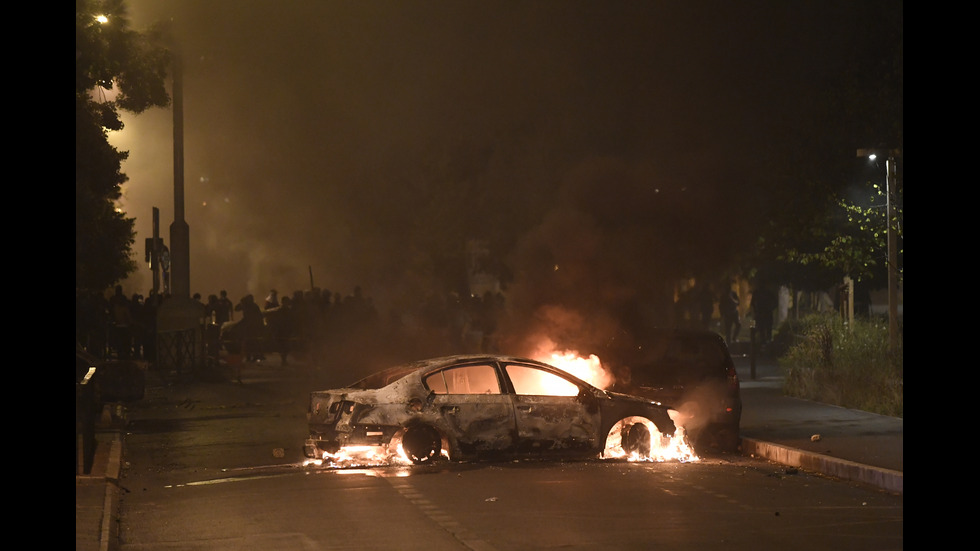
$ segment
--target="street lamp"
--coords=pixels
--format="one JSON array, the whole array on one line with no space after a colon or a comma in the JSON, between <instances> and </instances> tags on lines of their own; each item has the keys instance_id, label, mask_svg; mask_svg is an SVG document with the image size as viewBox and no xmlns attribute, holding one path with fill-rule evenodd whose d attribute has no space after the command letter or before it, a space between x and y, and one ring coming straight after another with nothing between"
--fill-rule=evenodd
<instances>
[{"instance_id":1,"label":"street lamp","mask_svg":"<svg viewBox=\"0 0 980 551\"><path fill-rule=\"evenodd\" d=\"M898 296L898 256L896 219L897 185L897 173L896 158L901 156L901 149L857 149L857 156L875 159L879 154L887 155L886 166L886 215L888 259L887 263L888 283L889 345L889 351L893 354L897 352L898 346L898 316L897 312Z\"/></svg>"},{"instance_id":2,"label":"street lamp","mask_svg":"<svg viewBox=\"0 0 980 551\"><path fill-rule=\"evenodd\" d=\"M173 116L174 192L174 220L170 227L170 249L169 264L171 297L161 305L157 315L157 329L160 345L158 349L158 363L173 368L180 372L186 367L203 366L202 326L204 307L190 297L189 238L189 228L184 217L183 82L181 57L174 31L174 21L170 19L166 44L170 48L173 92L172 103Z\"/></svg>"},{"instance_id":3,"label":"street lamp","mask_svg":"<svg viewBox=\"0 0 980 551\"><path fill-rule=\"evenodd\" d=\"M173 119L174 187L174 220L170 228L172 263L171 279L172 283L172 295L184 298L190 298L189 235L189 228L184 217L184 166L183 143L183 73L181 55L173 35L173 24L171 20L170 31L171 59L173 94L172 103Z\"/></svg>"}]
</instances>

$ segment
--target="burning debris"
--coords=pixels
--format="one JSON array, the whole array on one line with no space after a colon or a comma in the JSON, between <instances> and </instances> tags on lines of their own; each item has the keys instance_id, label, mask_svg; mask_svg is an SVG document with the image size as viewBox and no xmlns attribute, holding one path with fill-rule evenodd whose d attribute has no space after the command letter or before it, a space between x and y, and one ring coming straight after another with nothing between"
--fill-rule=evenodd
<instances>
[{"instance_id":1,"label":"burning debris","mask_svg":"<svg viewBox=\"0 0 980 551\"><path fill-rule=\"evenodd\" d=\"M366 467L389 466L410 466L412 462L400 447L393 453L383 446L364 446L351 446L343 447L335 453L323 452L322 457L308 460L304 462L304 466L313 465L336 469Z\"/></svg>"}]
</instances>

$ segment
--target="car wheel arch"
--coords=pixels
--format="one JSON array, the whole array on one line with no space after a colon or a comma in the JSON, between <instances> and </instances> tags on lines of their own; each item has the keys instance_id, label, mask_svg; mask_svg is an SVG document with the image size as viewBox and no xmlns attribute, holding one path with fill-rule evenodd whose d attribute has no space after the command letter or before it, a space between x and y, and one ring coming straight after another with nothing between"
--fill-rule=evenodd
<instances>
[{"instance_id":1,"label":"car wheel arch","mask_svg":"<svg viewBox=\"0 0 980 551\"><path fill-rule=\"evenodd\" d=\"M629 415L621 415L604 430L604 453L610 453L614 456L618 456L621 452L628 456L631 451L637 451L642 455L649 454L655 438L659 439L668 438L669 436L660 431L654 420L640 413ZM639 443L646 449L640 450L636 449Z\"/></svg>"},{"instance_id":2,"label":"car wheel arch","mask_svg":"<svg viewBox=\"0 0 980 551\"><path fill-rule=\"evenodd\" d=\"M423 421L415 421L405 424L392 436L392 444L400 448L403 454L414 463L418 464L430 462L449 455L449 459L455 458L454 443L446 431L430 423Z\"/></svg>"}]
</instances>

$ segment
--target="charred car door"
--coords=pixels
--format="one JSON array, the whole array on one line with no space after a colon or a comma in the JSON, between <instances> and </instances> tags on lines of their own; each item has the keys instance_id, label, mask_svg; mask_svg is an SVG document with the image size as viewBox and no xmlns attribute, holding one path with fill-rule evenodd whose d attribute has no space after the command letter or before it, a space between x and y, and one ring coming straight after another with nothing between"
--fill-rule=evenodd
<instances>
[{"instance_id":1,"label":"charred car door","mask_svg":"<svg viewBox=\"0 0 980 551\"><path fill-rule=\"evenodd\" d=\"M603 446L599 441L600 414L592 392L569 379L536 366L514 363L504 364L504 370L514 390L514 403L519 449L526 452L563 454L580 452L591 453Z\"/></svg>"},{"instance_id":2,"label":"charred car door","mask_svg":"<svg viewBox=\"0 0 980 551\"><path fill-rule=\"evenodd\" d=\"M514 446L515 421L513 404L510 396L501 392L500 379L495 365L491 363L476 363L449 367L427 374L422 382L433 393L430 406L438 411L453 440L463 454L480 454L507 451Z\"/></svg>"}]
</instances>

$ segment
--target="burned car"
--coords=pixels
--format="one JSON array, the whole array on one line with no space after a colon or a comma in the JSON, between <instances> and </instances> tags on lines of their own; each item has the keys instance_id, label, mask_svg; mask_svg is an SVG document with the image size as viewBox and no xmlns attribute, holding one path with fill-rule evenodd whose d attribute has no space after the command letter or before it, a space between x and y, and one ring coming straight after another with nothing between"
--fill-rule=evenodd
<instances>
[{"instance_id":1,"label":"burned car","mask_svg":"<svg viewBox=\"0 0 980 551\"><path fill-rule=\"evenodd\" d=\"M305 456L319 460L332 459L345 450L367 448L375 450L392 462L423 464L437 459L460 460L522 456L574 458L622 457L632 454L648 457L669 446L676 429L665 405L650 400L601 390L554 366L530 359L499 355L460 355L417 361L372 375L346 388L311 392L308 415L309 435L304 447Z\"/></svg>"},{"instance_id":2,"label":"burned car","mask_svg":"<svg viewBox=\"0 0 980 551\"><path fill-rule=\"evenodd\" d=\"M736 451L740 441L739 430L742 407L739 379L731 355L723 338L713 331L690 329L657 329L644 334L641 344L617 361L626 366L627 376L613 388L618 391L666 403L679 413L673 418L676 424L683 427L696 452L702 453L710 449L729 452Z\"/></svg>"}]
</instances>

